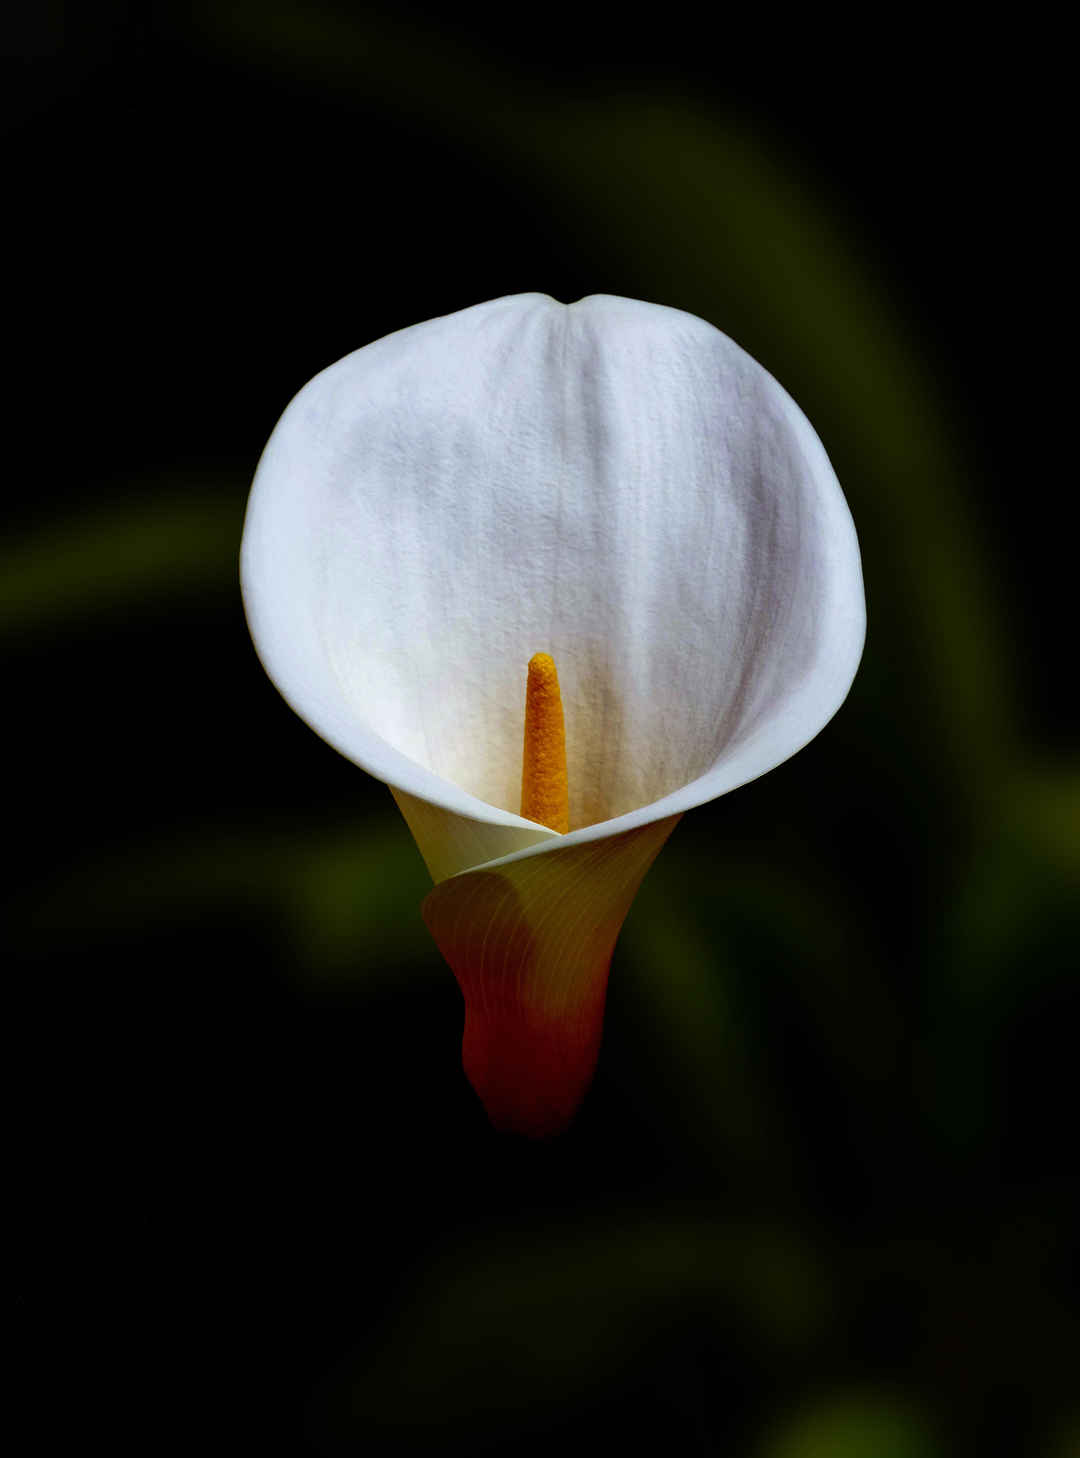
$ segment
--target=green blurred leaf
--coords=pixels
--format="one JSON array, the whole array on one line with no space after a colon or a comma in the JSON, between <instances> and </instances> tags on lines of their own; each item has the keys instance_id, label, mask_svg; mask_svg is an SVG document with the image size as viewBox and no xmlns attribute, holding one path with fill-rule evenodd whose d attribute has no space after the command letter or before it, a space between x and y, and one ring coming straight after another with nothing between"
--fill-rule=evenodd
<instances>
[{"instance_id":1,"label":"green blurred leaf","mask_svg":"<svg viewBox=\"0 0 1080 1458\"><path fill-rule=\"evenodd\" d=\"M993 803L993 815L948 908L940 936L932 949L931 999L936 1111L953 1141L970 1145L985 1134L999 1112L991 1095L998 1044L1022 1009L1074 979L1076 949L1080 936L1080 795L1075 774L1043 770L1003 782Z\"/></svg>"},{"instance_id":2,"label":"green blurred leaf","mask_svg":"<svg viewBox=\"0 0 1080 1458\"><path fill-rule=\"evenodd\" d=\"M779 991L799 1007L819 1051L861 1095L895 1077L901 1033L900 1015L889 1000L845 888L815 866L799 875L778 856L762 865L745 843L714 844L707 855L683 826L646 877L620 942L615 969L619 996L634 998L637 1026L649 1030L649 1085L631 1091L643 1104L663 1107L665 1122L695 1139L704 1157L729 1165L734 1157L768 1167L772 1180L792 1180L801 1143L796 1125L767 1073L776 1055L760 1013ZM711 806L704 814L721 822L723 809Z\"/></svg>"},{"instance_id":3,"label":"green blurred leaf","mask_svg":"<svg viewBox=\"0 0 1080 1458\"><path fill-rule=\"evenodd\" d=\"M201 479L190 483L182 494L162 493L159 483L149 487L147 498L74 517L5 548L0 558L0 634L20 634L44 628L69 627L175 593L203 592L237 584L243 501L237 490L210 491Z\"/></svg>"},{"instance_id":4,"label":"green blurred leaf","mask_svg":"<svg viewBox=\"0 0 1080 1458\"><path fill-rule=\"evenodd\" d=\"M826 1318L825 1296L812 1255L787 1233L762 1227L740 1228L691 1217L632 1217L621 1207L596 1220L501 1234L496 1242L454 1248L420 1277L391 1331L380 1337L375 1353L358 1358L347 1376L345 1402L357 1424L401 1428L475 1420L535 1404L572 1401L669 1342L682 1320L713 1314L724 1326L736 1321L745 1343L772 1353L812 1342Z\"/></svg>"},{"instance_id":5,"label":"green blurred leaf","mask_svg":"<svg viewBox=\"0 0 1080 1458\"><path fill-rule=\"evenodd\" d=\"M871 1394L846 1396L810 1407L777 1429L761 1450L761 1458L934 1458L943 1451L934 1438L927 1422L917 1411L892 1396Z\"/></svg>"},{"instance_id":6,"label":"green blurred leaf","mask_svg":"<svg viewBox=\"0 0 1080 1458\"><path fill-rule=\"evenodd\" d=\"M1048 1450L1047 1458L1080 1458L1080 1415L1073 1415L1065 1422Z\"/></svg>"},{"instance_id":7,"label":"green blurred leaf","mask_svg":"<svg viewBox=\"0 0 1080 1458\"><path fill-rule=\"evenodd\" d=\"M431 885L407 828L390 815L350 830L262 837L207 829L179 845L143 845L74 871L32 897L14 921L14 935L42 950L59 937L123 936L153 928L165 936L174 927L197 923L210 909L256 907L264 922L280 925L292 944L298 967L306 974L327 977L377 976L382 969L414 961L439 965L419 913L419 904Z\"/></svg>"}]
</instances>

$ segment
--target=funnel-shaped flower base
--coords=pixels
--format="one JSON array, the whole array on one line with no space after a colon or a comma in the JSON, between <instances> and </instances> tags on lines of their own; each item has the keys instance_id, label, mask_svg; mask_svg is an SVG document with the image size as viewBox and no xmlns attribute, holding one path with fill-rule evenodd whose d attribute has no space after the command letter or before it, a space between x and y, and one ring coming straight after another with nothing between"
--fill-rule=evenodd
<instances>
[{"instance_id":1,"label":"funnel-shaped flower base","mask_svg":"<svg viewBox=\"0 0 1080 1458\"><path fill-rule=\"evenodd\" d=\"M677 814L612 837L561 847L552 845L451 877L437 885L423 903L424 920L458 980L466 1002L463 1059L465 1071L496 1128L540 1138L560 1133L570 1122L591 1080L600 1044L609 965L617 936L643 877L678 820Z\"/></svg>"}]
</instances>

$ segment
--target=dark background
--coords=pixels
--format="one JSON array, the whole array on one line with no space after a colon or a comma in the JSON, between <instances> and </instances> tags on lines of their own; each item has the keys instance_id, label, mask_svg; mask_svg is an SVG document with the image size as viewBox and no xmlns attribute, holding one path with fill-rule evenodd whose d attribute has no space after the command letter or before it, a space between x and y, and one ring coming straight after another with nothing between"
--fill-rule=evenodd
<instances>
[{"instance_id":1,"label":"dark background","mask_svg":"<svg viewBox=\"0 0 1080 1458\"><path fill-rule=\"evenodd\" d=\"M6 12L7 507L0 591L8 775L13 1304L19 1402L45 1452L68 1421L118 1447L411 1455L648 1444L667 1452L790 1458L1077 1452L1075 981L1078 786L1071 728L1073 545L1064 311L1072 279L1061 43L1048 31L949 31L943 11L832 29L819 15L692 18L678 3L641 18L556 5L521 13L243 1L237 4L39 5ZM604 1048L593 1090L569 1134L540 1146L493 1134L459 1070L460 995L420 923L425 869L386 792L322 743L286 708L258 665L241 614L235 567L246 492L261 447L289 397L321 366L388 331L506 293L537 290L565 299L611 292L687 308L727 331L784 382L819 430L850 501L864 551L870 637L850 700L813 745L764 779L686 817L644 885L615 954Z\"/></svg>"}]
</instances>

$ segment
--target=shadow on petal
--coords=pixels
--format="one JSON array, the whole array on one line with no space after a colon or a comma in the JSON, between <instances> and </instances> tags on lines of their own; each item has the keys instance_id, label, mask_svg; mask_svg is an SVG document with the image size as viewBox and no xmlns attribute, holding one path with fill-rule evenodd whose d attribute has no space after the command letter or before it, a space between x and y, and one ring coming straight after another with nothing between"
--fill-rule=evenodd
<instances>
[{"instance_id":1,"label":"shadow on petal","mask_svg":"<svg viewBox=\"0 0 1080 1458\"><path fill-rule=\"evenodd\" d=\"M568 1126L590 1083L600 1045L609 966L616 939L642 879L680 817L671 816L604 840L564 847L553 845L449 878L436 886L422 904L425 922L460 984L465 999L464 1070L496 1128L540 1138L556 1135Z\"/></svg>"}]
</instances>

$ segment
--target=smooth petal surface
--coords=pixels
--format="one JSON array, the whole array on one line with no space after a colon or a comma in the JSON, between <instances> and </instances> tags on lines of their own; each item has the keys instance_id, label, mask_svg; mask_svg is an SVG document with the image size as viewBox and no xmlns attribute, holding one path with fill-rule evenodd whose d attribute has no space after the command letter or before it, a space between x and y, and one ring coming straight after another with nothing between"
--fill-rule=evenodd
<instances>
[{"instance_id":1,"label":"smooth petal surface","mask_svg":"<svg viewBox=\"0 0 1080 1458\"><path fill-rule=\"evenodd\" d=\"M677 310L600 295L566 306L540 294L505 298L398 332L347 357L314 378L287 408L260 461L245 522L241 577L250 628L264 666L294 709L341 752L390 785L437 882L424 914L467 994L466 1061L489 1108L510 1074L490 1072L494 1034L480 1036L474 1008L486 997L485 1026L502 1028L528 1082L559 1059L536 1051L560 1020L581 1046L560 966L571 967L584 1006L602 1002L616 894L581 939L592 951L591 971L552 925L580 914L566 897L566 865L606 866L596 843L615 841L630 884L640 832L772 769L815 735L843 701L861 655L865 618L858 548L848 509L820 442L795 403L761 367L713 326ZM525 664L539 649L556 659L565 707L571 832L562 838L518 816ZM546 1030L528 1058L503 1004L508 996L535 1033L537 1007ZM570 1059L580 1072L596 1051Z\"/></svg>"}]
</instances>

